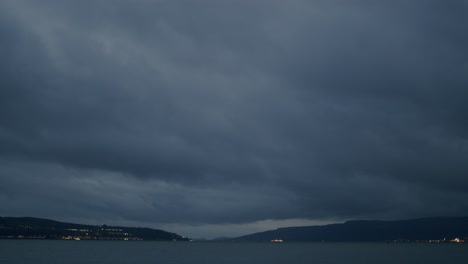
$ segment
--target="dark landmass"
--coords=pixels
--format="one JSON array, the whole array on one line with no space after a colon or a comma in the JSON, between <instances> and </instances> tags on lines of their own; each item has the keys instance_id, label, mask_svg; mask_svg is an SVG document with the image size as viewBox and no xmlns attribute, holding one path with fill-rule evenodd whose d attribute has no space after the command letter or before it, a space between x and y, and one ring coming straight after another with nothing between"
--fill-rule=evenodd
<instances>
[{"instance_id":1,"label":"dark landmass","mask_svg":"<svg viewBox=\"0 0 468 264\"><path fill-rule=\"evenodd\" d=\"M425 218L408 220L392 221L358 220L349 221L342 224L334 224L319 226L289 227L247 235L232 239L229 241L271 241L275 239L283 240L285 242L390 242L461 242L468 241L468 217L439 217L437 218Z\"/></svg>"},{"instance_id":2,"label":"dark landmass","mask_svg":"<svg viewBox=\"0 0 468 264\"><path fill-rule=\"evenodd\" d=\"M26 217L0 217L0 239L51 239L74 240L144 240L167 241L186 241L190 240L177 234L155 229L134 227L107 226L107 225L100 226L66 223L45 219Z\"/></svg>"}]
</instances>

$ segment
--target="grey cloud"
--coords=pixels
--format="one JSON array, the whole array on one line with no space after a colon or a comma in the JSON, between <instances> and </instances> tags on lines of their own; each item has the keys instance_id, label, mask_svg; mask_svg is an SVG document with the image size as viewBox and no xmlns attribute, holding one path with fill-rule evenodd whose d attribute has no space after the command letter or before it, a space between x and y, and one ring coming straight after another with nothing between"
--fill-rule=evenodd
<instances>
[{"instance_id":1,"label":"grey cloud","mask_svg":"<svg viewBox=\"0 0 468 264\"><path fill-rule=\"evenodd\" d=\"M54 181L58 190L71 190L88 199L71 201L86 218L118 219L130 221L191 224L243 223L269 219L306 218L310 219L391 218L446 214L463 216L467 210L468 135L466 97L468 70L466 3L431 1L291 1L239 1L143 1L135 3L126 1L49 1L39 4L32 1L5 1L0 4L1 63L0 98L0 156L3 160L0 178L4 184L0 196L6 199L34 178L36 187ZM62 218L75 214L52 201L65 193L59 191L53 199L36 192L41 198L35 202L49 206L48 212L62 209ZM14 203L19 210L5 209L1 214L28 214L30 197L25 191ZM101 179L102 183L120 182L94 193L91 185L74 183L81 180ZM22 178L15 182L7 169L13 163L23 164L17 168ZM75 172L73 177L63 177L61 172L46 173L57 166ZM42 164L48 168L33 177L35 170L27 164Z\"/></svg>"}]
</instances>

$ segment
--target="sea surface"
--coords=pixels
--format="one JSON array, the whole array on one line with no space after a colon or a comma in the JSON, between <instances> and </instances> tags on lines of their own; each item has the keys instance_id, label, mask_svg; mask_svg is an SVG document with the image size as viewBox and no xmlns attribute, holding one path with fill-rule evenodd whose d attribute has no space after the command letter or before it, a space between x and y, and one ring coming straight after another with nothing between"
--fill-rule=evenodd
<instances>
[{"instance_id":1,"label":"sea surface","mask_svg":"<svg viewBox=\"0 0 468 264\"><path fill-rule=\"evenodd\" d=\"M410 264L423 263L468 263L468 244L439 244L397 243L393 244L379 243L244 243L218 242L162 242L128 241L66 241L44 240L0 240L0 264L7 264L45 264L64 263L68 264L95 263L105 264L116 263L175 263L179 264L190 263L218 264L225 263L245 264L252 263L306 263L310 264L365 263L383 264L388 263Z\"/></svg>"}]
</instances>

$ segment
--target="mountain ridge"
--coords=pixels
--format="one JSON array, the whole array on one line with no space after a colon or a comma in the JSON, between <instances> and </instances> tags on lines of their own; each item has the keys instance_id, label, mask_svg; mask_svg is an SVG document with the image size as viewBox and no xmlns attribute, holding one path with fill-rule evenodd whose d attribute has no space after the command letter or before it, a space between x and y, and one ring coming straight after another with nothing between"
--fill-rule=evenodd
<instances>
[{"instance_id":1,"label":"mountain ridge","mask_svg":"<svg viewBox=\"0 0 468 264\"><path fill-rule=\"evenodd\" d=\"M246 235L231 239L233 241L270 241L274 239L281 239L285 241L308 242L318 242L322 241L339 242L351 242L406 241L443 241L458 238L463 240L468 239L468 217L430 217L428 218L422 218L403 220L352 220L342 223L314 226L282 227L274 230L270 230Z\"/></svg>"},{"instance_id":2,"label":"mountain ridge","mask_svg":"<svg viewBox=\"0 0 468 264\"><path fill-rule=\"evenodd\" d=\"M103 226L81 224L62 222L50 219L30 217L0 217L0 238L7 239L15 238L34 239L58 239L69 240L73 239L78 240L139 240L178 241L188 241L188 238L177 234L162 230L143 227L129 227L101 225Z\"/></svg>"}]
</instances>

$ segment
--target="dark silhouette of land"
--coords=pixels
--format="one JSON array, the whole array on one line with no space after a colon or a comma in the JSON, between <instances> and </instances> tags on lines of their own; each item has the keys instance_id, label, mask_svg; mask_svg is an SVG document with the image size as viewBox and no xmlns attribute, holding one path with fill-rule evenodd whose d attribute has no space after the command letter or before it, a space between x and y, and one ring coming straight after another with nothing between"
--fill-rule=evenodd
<instances>
[{"instance_id":1,"label":"dark silhouette of land","mask_svg":"<svg viewBox=\"0 0 468 264\"><path fill-rule=\"evenodd\" d=\"M161 230L147 228L131 227L108 226L106 225L98 226L67 223L44 219L29 217L0 217L0 238L5 239L52 239L75 240L146 240L169 241L187 241L190 240L177 234Z\"/></svg>"},{"instance_id":2,"label":"dark silhouette of land","mask_svg":"<svg viewBox=\"0 0 468 264\"><path fill-rule=\"evenodd\" d=\"M390 221L358 220L349 221L342 224L334 224L319 226L289 227L247 235L232 239L230 241L271 241L275 239L280 239L286 242L322 242L320 241L329 242L463 242L468 239L468 217L438 217L436 218L425 218L408 220Z\"/></svg>"},{"instance_id":3,"label":"dark silhouette of land","mask_svg":"<svg viewBox=\"0 0 468 264\"><path fill-rule=\"evenodd\" d=\"M350 221L340 224L334 224L319 226L289 227L242 236L237 238L227 239L223 241L265 241L280 240L286 242L461 242L468 241L468 217L438 217L393 221L357 220ZM74 240L145 240L168 241L187 241L191 239L176 234L161 230L147 228L111 226L104 225L100 226L67 223L44 219L28 217L0 217L0 239L51 239Z\"/></svg>"}]
</instances>

